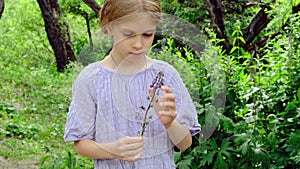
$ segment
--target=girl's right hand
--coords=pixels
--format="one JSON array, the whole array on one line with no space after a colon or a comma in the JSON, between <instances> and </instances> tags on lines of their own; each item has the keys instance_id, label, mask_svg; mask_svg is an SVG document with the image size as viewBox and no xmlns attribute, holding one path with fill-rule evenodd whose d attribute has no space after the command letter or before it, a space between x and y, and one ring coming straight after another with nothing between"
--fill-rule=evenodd
<instances>
[{"instance_id":1,"label":"girl's right hand","mask_svg":"<svg viewBox=\"0 0 300 169\"><path fill-rule=\"evenodd\" d=\"M143 149L144 149L144 137L130 137L126 136L112 143L110 149L110 153L112 153L113 154L114 158L118 158L124 161L133 162L138 160L141 158Z\"/></svg>"}]
</instances>

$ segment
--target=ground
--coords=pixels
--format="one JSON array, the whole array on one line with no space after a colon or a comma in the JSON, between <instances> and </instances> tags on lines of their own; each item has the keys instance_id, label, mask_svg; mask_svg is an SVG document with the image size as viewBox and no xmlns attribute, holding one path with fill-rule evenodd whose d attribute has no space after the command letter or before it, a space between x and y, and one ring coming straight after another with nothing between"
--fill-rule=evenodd
<instances>
[{"instance_id":1,"label":"ground","mask_svg":"<svg viewBox=\"0 0 300 169\"><path fill-rule=\"evenodd\" d=\"M37 169L39 168L38 164L34 161L13 161L9 160L4 157L0 156L0 169Z\"/></svg>"}]
</instances>

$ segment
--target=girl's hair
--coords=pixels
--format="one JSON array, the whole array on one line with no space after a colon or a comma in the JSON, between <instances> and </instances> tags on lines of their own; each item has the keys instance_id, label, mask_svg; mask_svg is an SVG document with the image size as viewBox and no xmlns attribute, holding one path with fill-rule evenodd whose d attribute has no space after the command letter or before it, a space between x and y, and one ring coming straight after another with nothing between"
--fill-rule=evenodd
<instances>
[{"instance_id":1,"label":"girl's hair","mask_svg":"<svg viewBox=\"0 0 300 169\"><path fill-rule=\"evenodd\" d=\"M161 11L160 0L104 0L104 4L100 12L100 17L101 27L103 28L109 23L125 16L131 15L135 13L149 12L150 13L161 13Z\"/></svg>"}]
</instances>

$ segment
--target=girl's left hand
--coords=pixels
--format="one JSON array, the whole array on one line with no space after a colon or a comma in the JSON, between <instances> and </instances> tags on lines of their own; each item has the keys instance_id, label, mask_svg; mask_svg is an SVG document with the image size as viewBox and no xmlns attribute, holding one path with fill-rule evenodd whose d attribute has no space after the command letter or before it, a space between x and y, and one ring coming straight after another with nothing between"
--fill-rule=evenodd
<instances>
[{"instance_id":1,"label":"girl's left hand","mask_svg":"<svg viewBox=\"0 0 300 169\"><path fill-rule=\"evenodd\" d=\"M168 129L172 124L177 115L176 108L175 100L175 96L172 92L171 88L170 88L166 86L162 86L160 90L165 91L165 94L161 95L158 100L159 101L155 101L157 100L156 96L153 101L153 106L162 124ZM152 88L151 87L149 91L150 93L152 92Z\"/></svg>"}]
</instances>

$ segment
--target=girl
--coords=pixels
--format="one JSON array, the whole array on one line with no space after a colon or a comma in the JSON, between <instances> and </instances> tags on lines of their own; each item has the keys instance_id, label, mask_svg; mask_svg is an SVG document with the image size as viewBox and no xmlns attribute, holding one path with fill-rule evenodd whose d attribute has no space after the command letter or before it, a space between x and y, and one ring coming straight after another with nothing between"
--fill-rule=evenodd
<instances>
[{"instance_id":1,"label":"girl","mask_svg":"<svg viewBox=\"0 0 300 169\"><path fill-rule=\"evenodd\" d=\"M192 100L184 84L177 71L169 63L149 58L146 54L151 47L161 11L160 0L105 0L100 16L101 26L105 33L113 38L114 45L109 55L101 61L90 64L79 74L73 86L73 94L64 135L65 141L73 141L75 150L81 155L93 158L96 169L104 169L137 168L141 169L152 168L175 169L174 158L174 145L181 150L187 149L192 144L192 136L200 131L196 113ZM163 86L161 86L155 96L151 95L154 89L149 87L159 72L163 72ZM141 133L147 106L152 99L149 100L149 95L155 97L151 103L153 107L146 117L146 126L143 136Z\"/></svg>"}]
</instances>

